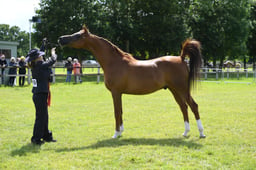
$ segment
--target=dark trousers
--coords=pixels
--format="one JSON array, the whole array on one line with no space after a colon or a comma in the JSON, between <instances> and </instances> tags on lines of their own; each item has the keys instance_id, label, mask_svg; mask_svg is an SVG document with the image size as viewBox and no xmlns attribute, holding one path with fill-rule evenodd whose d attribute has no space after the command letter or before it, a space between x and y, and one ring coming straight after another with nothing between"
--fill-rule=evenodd
<instances>
[{"instance_id":1,"label":"dark trousers","mask_svg":"<svg viewBox=\"0 0 256 170\"><path fill-rule=\"evenodd\" d=\"M19 86L24 86L25 81L25 77L24 76L20 76L19 79Z\"/></svg>"},{"instance_id":2,"label":"dark trousers","mask_svg":"<svg viewBox=\"0 0 256 170\"><path fill-rule=\"evenodd\" d=\"M19 72L19 76L20 74L19 79L19 86L24 86L25 80L25 78L26 70L22 70L20 67Z\"/></svg>"},{"instance_id":3,"label":"dark trousers","mask_svg":"<svg viewBox=\"0 0 256 170\"><path fill-rule=\"evenodd\" d=\"M14 83L15 77L11 76L9 79L9 86L14 86Z\"/></svg>"},{"instance_id":4,"label":"dark trousers","mask_svg":"<svg viewBox=\"0 0 256 170\"><path fill-rule=\"evenodd\" d=\"M50 131L48 129L48 110L47 101L48 93L36 93L38 94L33 94L33 99L36 111L36 117L34 126L33 135L32 139L37 140L41 140L42 138L46 140L47 139L52 137L52 135Z\"/></svg>"},{"instance_id":5,"label":"dark trousers","mask_svg":"<svg viewBox=\"0 0 256 170\"><path fill-rule=\"evenodd\" d=\"M1 76L2 80L2 84L5 84L4 79L4 75L5 77L4 73L4 69L2 67L1 72L1 74L2 78Z\"/></svg>"}]
</instances>

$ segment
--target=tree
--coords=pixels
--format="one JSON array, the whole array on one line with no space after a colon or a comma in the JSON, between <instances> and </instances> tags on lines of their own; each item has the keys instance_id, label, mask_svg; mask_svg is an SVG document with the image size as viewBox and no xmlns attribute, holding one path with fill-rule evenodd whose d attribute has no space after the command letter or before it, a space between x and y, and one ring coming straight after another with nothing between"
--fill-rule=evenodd
<instances>
[{"instance_id":1,"label":"tree","mask_svg":"<svg viewBox=\"0 0 256 170\"><path fill-rule=\"evenodd\" d=\"M131 50L131 46L130 42L132 42L133 36L133 22L131 14L131 8L133 8L133 6L134 0L122 0L118 1L114 0L104 0L106 1L102 1L101 7L104 9L102 13L104 14L101 17L101 21L103 28L107 30L107 35L106 32L104 33L106 37L112 41L120 46L120 48L124 49L125 51L130 52Z\"/></svg>"},{"instance_id":2,"label":"tree","mask_svg":"<svg viewBox=\"0 0 256 170\"><path fill-rule=\"evenodd\" d=\"M39 44L44 37L48 37L50 42L56 42L58 36L75 32L80 29L83 23L86 23L90 30L93 30L93 33L106 38L110 40L121 48L135 55L141 55L141 58L145 58L146 54L152 58L158 56L172 53L177 54L180 52L180 43L187 37L183 11L185 11L179 0L172 1L166 0L160 2L151 0L122 0L118 1L114 0L88 0L90 1L80 0L67 1L59 0L42 0L40 4L40 8L37 12L38 16L41 17L41 23L35 26L37 31L35 35ZM65 50L65 54L69 54L76 53L81 56L85 55L86 52L74 50Z\"/></svg>"},{"instance_id":3,"label":"tree","mask_svg":"<svg viewBox=\"0 0 256 170\"><path fill-rule=\"evenodd\" d=\"M61 35L74 33L82 28L83 24L87 24L89 28L95 28L98 22L97 18L100 13L97 13L101 10L99 7L99 2L96 0L74 0L70 1L58 0L42 0L40 4L40 9L36 11L37 15L41 18L41 23L36 23L35 27L37 31L35 34L35 38L38 44L41 44L42 39L46 37L49 42L56 44L59 36ZM62 58L64 53L68 55L77 57L81 59L88 54L84 51L80 50L68 49L64 49L64 52L59 49L58 53L61 54L60 59Z\"/></svg>"},{"instance_id":4,"label":"tree","mask_svg":"<svg viewBox=\"0 0 256 170\"><path fill-rule=\"evenodd\" d=\"M185 17L186 6L181 5L181 1L177 0L172 1L166 0L159 1L149 0L139 0L135 1L133 10L132 15L134 23L135 33L134 46L134 50L143 55L143 53L148 52L149 57L152 58L157 57L161 55L172 54L180 54L180 46L182 42L188 37L187 33L185 21L184 17Z\"/></svg>"},{"instance_id":5,"label":"tree","mask_svg":"<svg viewBox=\"0 0 256 170\"><path fill-rule=\"evenodd\" d=\"M250 33L247 44L248 52L249 50L250 60L252 61L253 65L253 70L255 70L256 68L255 61L256 63L256 47L255 49L256 45L256 3L253 3L251 7L251 13L250 17L251 27Z\"/></svg>"},{"instance_id":6,"label":"tree","mask_svg":"<svg viewBox=\"0 0 256 170\"><path fill-rule=\"evenodd\" d=\"M235 59L246 52L246 43L248 35L249 28L248 19L249 14L248 9L249 5L247 1L235 0L232 1L226 0L221 1L217 0L206 1L202 0L194 0L190 7L190 10L188 18L188 23L191 29L193 37L201 41L203 45L203 51L204 59L205 64L208 60L213 60L214 66L216 66L216 61L220 60L222 65L224 59L227 55L230 59Z\"/></svg>"},{"instance_id":7,"label":"tree","mask_svg":"<svg viewBox=\"0 0 256 170\"><path fill-rule=\"evenodd\" d=\"M17 50L17 55L20 56L26 56L28 54L29 50L29 33L28 33L24 31L20 31L17 40L19 43ZM34 44L33 41L33 40L31 40L32 42L30 43Z\"/></svg>"},{"instance_id":8,"label":"tree","mask_svg":"<svg viewBox=\"0 0 256 170\"><path fill-rule=\"evenodd\" d=\"M41 23L37 23L35 27L37 31L35 34L35 38L38 44L41 44L41 40L46 37L52 42L57 43L57 38L61 35L66 34L70 34L79 30L85 22L92 33L107 38L122 49L142 59L152 58L167 54L176 55L180 54L180 45L186 38L191 37L201 41L203 47L204 63L211 59L215 65L218 59L222 62L227 57L230 59L237 59L246 53L246 45L249 29L249 5L248 1L236 0L231 1L229 0L211 0L207 1L203 0L163 0L159 1L149 0L75 0L71 1L63 0L41 0L40 7L36 14L41 18ZM67 55L74 55L84 59L85 56L89 56L87 52L79 50L69 49L64 49L64 52L60 51L58 52Z\"/></svg>"},{"instance_id":9,"label":"tree","mask_svg":"<svg viewBox=\"0 0 256 170\"><path fill-rule=\"evenodd\" d=\"M18 47L17 48L17 55L20 56L24 56L28 53L29 49L29 33L28 33L24 31L20 31L20 28L17 26L10 27L9 25L5 24L0 24L0 39L4 41L15 41L19 43Z\"/></svg>"}]
</instances>

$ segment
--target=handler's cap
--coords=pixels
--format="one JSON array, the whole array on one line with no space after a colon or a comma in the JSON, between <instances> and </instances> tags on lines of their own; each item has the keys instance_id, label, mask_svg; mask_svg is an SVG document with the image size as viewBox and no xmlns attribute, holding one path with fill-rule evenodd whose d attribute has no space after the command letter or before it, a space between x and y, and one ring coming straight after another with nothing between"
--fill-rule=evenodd
<instances>
[{"instance_id":1,"label":"handler's cap","mask_svg":"<svg viewBox=\"0 0 256 170\"><path fill-rule=\"evenodd\" d=\"M34 60L41 56L45 55L45 52L41 51L40 51L37 49L32 49L32 51L31 49L26 57L26 61L29 62Z\"/></svg>"}]
</instances>

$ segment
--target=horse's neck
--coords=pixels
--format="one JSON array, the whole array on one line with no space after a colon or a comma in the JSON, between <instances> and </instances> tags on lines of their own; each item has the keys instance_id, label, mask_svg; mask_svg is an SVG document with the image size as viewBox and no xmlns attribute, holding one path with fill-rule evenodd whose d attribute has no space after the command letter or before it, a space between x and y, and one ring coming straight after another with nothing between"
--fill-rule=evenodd
<instances>
[{"instance_id":1,"label":"horse's neck","mask_svg":"<svg viewBox=\"0 0 256 170\"><path fill-rule=\"evenodd\" d=\"M122 54L117 51L119 49L113 49L113 47L109 44L103 40L102 41L99 37L95 36L91 41L90 46L88 50L94 55L96 59L100 64L104 71L108 68L107 66L111 64L111 66L113 62L117 63L122 60Z\"/></svg>"}]
</instances>

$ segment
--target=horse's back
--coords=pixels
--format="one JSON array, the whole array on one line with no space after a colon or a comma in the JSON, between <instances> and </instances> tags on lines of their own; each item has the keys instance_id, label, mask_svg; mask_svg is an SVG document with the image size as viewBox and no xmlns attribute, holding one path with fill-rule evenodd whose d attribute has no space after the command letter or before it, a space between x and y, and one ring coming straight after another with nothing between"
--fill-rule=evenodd
<instances>
[{"instance_id":1,"label":"horse's back","mask_svg":"<svg viewBox=\"0 0 256 170\"><path fill-rule=\"evenodd\" d=\"M176 86L180 84L185 83L187 75L186 63L182 61L180 57L172 56L166 56L160 57L155 59L142 61L143 60L137 60L132 62L128 64L124 75L122 76L122 80L119 81L124 83L122 83L124 93L135 94L147 94L166 87L170 88Z\"/></svg>"}]
</instances>

